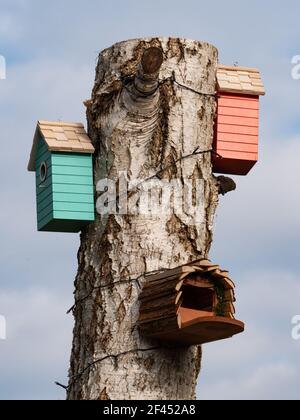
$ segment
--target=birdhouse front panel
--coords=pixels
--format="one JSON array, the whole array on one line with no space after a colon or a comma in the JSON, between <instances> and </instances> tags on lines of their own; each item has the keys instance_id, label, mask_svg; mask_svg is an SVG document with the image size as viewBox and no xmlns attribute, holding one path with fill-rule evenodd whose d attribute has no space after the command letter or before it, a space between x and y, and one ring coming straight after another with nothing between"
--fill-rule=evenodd
<instances>
[{"instance_id":1,"label":"birdhouse front panel","mask_svg":"<svg viewBox=\"0 0 300 420\"><path fill-rule=\"evenodd\" d=\"M217 74L217 79L218 83L217 114L215 125L214 140L214 149L216 153L212 156L213 172L237 175L246 175L258 160L259 113L259 96L264 94L264 88L258 70L249 68L219 66Z\"/></svg>"},{"instance_id":2,"label":"birdhouse front panel","mask_svg":"<svg viewBox=\"0 0 300 420\"><path fill-rule=\"evenodd\" d=\"M94 149L81 124L39 122L36 133L28 169L36 172L37 221L38 231L74 232L78 232L86 225L95 220L92 153Z\"/></svg>"}]
</instances>

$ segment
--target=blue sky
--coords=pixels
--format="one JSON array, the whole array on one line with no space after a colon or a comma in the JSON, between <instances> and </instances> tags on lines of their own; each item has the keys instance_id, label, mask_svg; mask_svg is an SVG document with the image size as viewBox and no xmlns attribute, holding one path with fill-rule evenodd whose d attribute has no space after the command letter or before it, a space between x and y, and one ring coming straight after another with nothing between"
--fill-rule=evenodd
<instances>
[{"instance_id":1,"label":"blue sky","mask_svg":"<svg viewBox=\"0 0 300 420\"><path fill-rule=\"evenodd\" d=\"M198 398L203 399L300 399L300 342L291 339L291 317L300 313L299 248L300 225L298 172L300 149L300 82L291 78L291 58L300 53L299 2L291 0L284 2L239 1L213 2L188 0L184 2L173 0L142 2L134 0L112 1L46 0L0 0L0 52L7 60L7 80L0 80L1 165L0 260L0 313L7 318L7 341L0 341L0 399L64 399L64 391L54 386L55 379L66 383L73 321L65 312L72 304L73 283L76 270L76 254L79 243L78 235L36 233L34 178L26 170L36 119L85 121L85 112L82 101L90 96L98 52L118 41L130 38L161 35L183 37L208 41L219 48L220 63L260 67L268 95L261 100L260 161L246 178L237 177L237 191L221 199L216 220L214 243L210 257L230 271L237 284L238 317L246 322L247 331L234 339L204 346L203 364L198 386Z\"/></svg>"}]
</instances>

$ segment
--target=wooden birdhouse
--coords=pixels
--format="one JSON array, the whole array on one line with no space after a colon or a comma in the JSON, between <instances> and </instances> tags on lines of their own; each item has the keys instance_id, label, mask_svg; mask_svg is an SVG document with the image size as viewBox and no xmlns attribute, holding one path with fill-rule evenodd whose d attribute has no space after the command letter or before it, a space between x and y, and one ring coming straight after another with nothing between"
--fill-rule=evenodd
<instances>
[{"instance_id":1,"label":"wooden birdhouse","mask_svg":"<svg viewBox=\"0 0 300 420\"><path fill-rule=\"evenodd\" d=\"M158 339L167 342L173 342L183 345L196 345L229 338L244 331L244 324L240 321L234 319L235 310L234 305L235 300L234 285L227 272L220 270L219 266L212 263L208 260L203 259L172 269L163 271L158 274L148 276L140 297L140 307L139 326L140 330L145 336Z\"/></svg>"},{"instance_id":2,"label":"wooden birdhouse","mask_svg":"<svg viewBox=\"0 0 300 420\"><path fill-rule=\"evenodd\" d=\"M28 166L28 170L36 173L37 224L39 231L72 232L78 232L86 225L95 220L92 153L94 153L94 148L82 124L74 123L39 121L36 130Z\"/></svg>"},{"instance_id":3,"label":"wooden birdhouse","mask_svg":"<svg viewBox=\"0 0 300 420\"><path fill-rule=\"evenodd\" d=\"M217 72L217 116L215 125L214 140L214 149L217 154L212 156L213 172L237 175L246 175L258 160L259 111L259 96L265 94L264 87L258 70L253 68L239 67L234 67L219 65Z\"/></svg>"}]
</instances>

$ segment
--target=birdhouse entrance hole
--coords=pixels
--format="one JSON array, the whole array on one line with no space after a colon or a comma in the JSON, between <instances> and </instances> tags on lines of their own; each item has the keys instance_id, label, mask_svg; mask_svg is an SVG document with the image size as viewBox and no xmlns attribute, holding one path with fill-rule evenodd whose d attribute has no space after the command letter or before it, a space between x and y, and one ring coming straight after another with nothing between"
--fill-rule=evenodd
<instances>
[{"instance_id":1,"label":"birdhouse entrance hole","mask_svg":"<svg viewBox=\"0 0 300 420\"><path fill-rule=\"evenodd\" d=\"M185 280L182 287L182 297L183 295L182 303L180 307L179 312L181 316L181 320L182 324L183 324L201 316L214 316L214 308L216 305L216 294L211 283L205 281L200 279L199 276L195 276L191 275L189 279ZM193 284L197 284L197 278L200 284L196 286Z\"/></svg>"},{"instance_id":2,"label":"birdhouse entrance hole","mask_svg":"<svg viewBox=\"0 0 300 420\"><path fill-rule=\"evenodd\" d=\"M47 176L47 167L46 162L42 162L40 166L40 181L43 182L44 182Z\"/></svg>"},{"instance_id":3,"label":"birdhouse entrance hole","mask_svg":"<svg viewBox=\"0 0 300 420\"><path fill-rule=\"evenodd\" d=\"M235 300L234 289L234 283L228 278L228 272L220 270L218 266L207 260L202 259L155 275L148 276L140 297L140 305L139 328L144 335L164 341L175 342L184 346L206 343L232 337L233 335L243 332L245 324L234 319L235 310L233 304Z\"/></svg>"}]
</instances>

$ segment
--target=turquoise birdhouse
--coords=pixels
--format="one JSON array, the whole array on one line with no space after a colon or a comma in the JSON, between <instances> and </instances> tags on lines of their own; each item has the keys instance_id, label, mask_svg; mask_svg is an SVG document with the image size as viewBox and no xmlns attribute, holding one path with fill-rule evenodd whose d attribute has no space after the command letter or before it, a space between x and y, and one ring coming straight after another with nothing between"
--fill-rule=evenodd
<instances>
[{"instance_id":1,"label":"turquoise birdhouse","mask_svg":"<svg viewBox=\"0 0 300 420\"><path fill-rule=\"evenodd\" d=\"M92 156L94 152L94 148L82 124L74 123L39 121L36 130L28 166L29 171L35 172L36 176L37 226L38 231L65 232L78 232L85 226L95 220L94 192L93 179L93 165Z\"/></svg>"}]
</instances>

